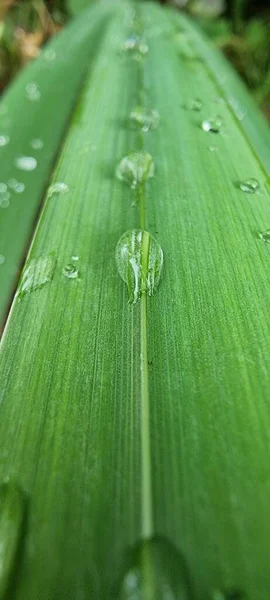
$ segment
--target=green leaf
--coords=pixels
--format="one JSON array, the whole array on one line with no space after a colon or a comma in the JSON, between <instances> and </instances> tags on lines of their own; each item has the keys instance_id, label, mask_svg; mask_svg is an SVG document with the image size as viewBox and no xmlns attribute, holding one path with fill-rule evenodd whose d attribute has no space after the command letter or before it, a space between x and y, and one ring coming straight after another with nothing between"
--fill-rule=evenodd
<instances>
[{"instance_id":1,"label":"green leaf","mask_svg":"<svg viewBox=\"0 0 270 600\"><path fill-rule=\"evenodd\" d=\"M74 106L84 82L85 73L95 56L110 8L106 5L99 8L93 8L84 16L73 22L45 48L38 60L25 69L6 93L0 103L0 137L4 143L0 145L0 185L8 186L6 192L0 195L0 255L5 258L0 270L0 322L3 320L20 267L24 252L27 247L53 165ZM18 169L18 160L21 156L34 158L37 165L32 161L33 171ZM31 162L27 162L25 168L31 168ZM16 187L16 182L21 183L21 187Z\"/></svg>"},{"instance_id":2,"label":"green leaf","mask_svg":"<svg viewBox=\"0 0 270 600\"><path fill-rule=\"evenodd\" d=\"M237 78L187 18L153 4L142 3L134 20L133 7L116 5L85 82L84 94L72 118L54 173L52 185L66 183L65 194L48 192L3 337L1 363L2 380L0 426L2 479L9 475L29 496L27 525L11 600L80 599L108 600L132 597L130 588L144 600L171 597L175 600L266 599L270 591L269 560L269 358L269 244L264 233L270 226L269 196L265 170L267 129ZM127 286L118 275L115 254L118 241L125 232L136 229L151 233L165 254L160 284L150 299L144 292L136 304L129 303ZM115 171L121 160L135 152L150 154L155 164L154 177L136 179L136 186L117 179ZM140 105L161 115L159 126L146 132L136 128L129 116ZM144 288L150 253L144 246L140 251ZM247 107L245 116L239 120L233 99ZM138 36L143 41L144 55L138 53ZM125 38L132 35L128 42L129 52L122 50ZM216 127L204 126L214 120Z\"/></svg>"}]
</instances>

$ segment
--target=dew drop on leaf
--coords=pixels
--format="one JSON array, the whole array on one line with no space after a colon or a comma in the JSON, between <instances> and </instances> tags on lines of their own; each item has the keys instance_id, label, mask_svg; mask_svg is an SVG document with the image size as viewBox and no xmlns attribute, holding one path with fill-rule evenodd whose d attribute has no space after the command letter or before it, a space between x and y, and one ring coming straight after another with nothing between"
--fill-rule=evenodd
<instances>
[{"instance_id":1,"label":"dew drop on leaf","mask_svg":"<svg viewBox=\"0 0 270 600\"><path fill-rule=\"evenodd\" d=\"M217 134L220 133L222 125L222 121L221 117L218 116L213 119L207 120L203 120L201 124L202 129L206 132L209 132Z\"/></svg>"},{"instance_id":2,"label":"dew drop on leaf","mask_svg":"<svg viewBox=\"0 0 270 600\"><path fill-rule=\"evenodd\" d=\"M2 194L6 192L7 190L7 184L6 184L2 182L0 182L0 194Z\"/></svg>"},{"instance_id":3,"label":"dew drop on leaf","mask_svg":"<svg viewBox=\"0 0 270 600\"><path fill-rule=\"evenodd\" d=\"M68 278L69 279L74 279L78 278L79 274L79 272L77 266L76 266L71 263L69 263L64 267L63 272L64 276Z\"/></svg>"},{"instance_id":4,"label":"dew drop on leaf","mask_svg":"<svg viewBox=\"0 0 270 600\"><path fill-rule=\"evenodd\" d=\"M264 241L265 243L269 243L270 245L270 229L265 230L264 232L260 232L259 235L260 239Z\"/></svg>"},{"instance_id":5,"label":"dew drop on leaf","mask_svg":"<svg viewBox=\"0 0 270 600\"><path fill-rule=\"evenodd\" d=\"M10 199L11 195L9 191L3 192L5 193L0 194L0 208L8 208L10 204Z\"/></svg>"},{"instance_id":6,"label":"dew drop on leaf","mask_svg":"<svg viewBox=\"0 0 270 600\"><path fill-rule=\"evenodd\" d=\"M122 577L119 587L114 597L118 600L191 600L191 594L188 570L183 557L171 542L165 538L160 536L153 536L155 537L141 541L127 556L125 572Z\"/></svg>"},{"instance_id":7,"label":"dew drop on leaf","mask_svg":"<svg viewBox=\"0 0 270 600\"><path fill-rule=\"evenodd\" d=\"M0 265L4 264L5 260L5 256L1 254L0 255Z\"/></svg>"},{"instance_id":8,"label":"dew drop on leaf","mask_svg":"<svg viewBox=\"0 0 270 600\"><path fill-rule=\"evenodd\" d=\"M33 82L29 83L28 83L25 88L27 96L27 98L31 101L39 101L41 96L41 94L37 84Z\"/></svg>"},{"instance_id":9,"label":"dew drop on leaf","mask_svg":"<svg viewBox=\"0 0 270 600\"><path fill-rule=\"evenodd\" d=\"M62 195L68 192L69 191L69 187L66 183L62 182L57 182L53 184L48 188L48 198L50 198L54 195Z\"/></svg>"},{"instance_id":10,"label":"dew drop on leaf","mask_svg":"<svg viewBox=\"0 0 270 600\"><path fill-rule=\"evenodd\" d=\"M148 46L145 40L144 40L136 35L132 35L127 38L126 39L123 46L124 51L134 56L134 58L141 58L147 54L148 52Z\"/></svg>"},{"instance_id":11,"label":"dew drop on leaf","mask_svg":"<svg viewBox=\"0 0 270 600\"><path fill-rule=\"evenodd\" d=\"M42 148L43 148L44 144L42 140L38 138L34 138L36 139L31 140L31 147L36 150L38 150Z\"/></svg>"},{"instance_id":12,"label":"dew drop on leaf","mask_svg":"<svg viewBox=\"0 0 270 600\"><path fill-rule=\"evenodd\" d=\"M117 168L116 173L118 179L122 180L131 185L132 188L135 188L137 184L145 182L148 179L154 176L154 163L152 157L149 153L141 151L143 152L135 152L131 153L123 158L120 162Z\"/></svg>"},{"instance_id":13,"label":"dew drop on leaf","mask_svg":"<svg viewBox=\"0 0 270 600\"><path fill-rule=\"evenodd\" d=\"M9 142L10 140L9 136L5 135L1 134L3 135L0 135L0 147L6 146Z\"/></svg>"},{"instance_id":14,"label":"dew drop on leaf","mask_svg":"<svg viewBox=\"0 0 270 600\"><path fill-rule=\"evenodd\" d=\"M129 302L134 303L140 298L143 293L147 293L150 296L154 295L158 287L161 275L163 263L163 252L161 247L157 241L147 231L139 229L134 229L123 234L119 240L116 247L116 262L118 271L120 276L127 285L128 288Z\"/></svg>"},{"instance_id":15,"label":"dew drop on leaf","mask_svg":"<svg viewBox=\"0 0 270 600\"><path fill-rule=\"evenodd\" d=\"M45 257L40 257L31 259L27 262L23 271L21 279L19 285L18 297L21 298L27 294L41 288L52 281L56 264L56 258L52 255Z\"/></svg>"},{"instance_id":16,"label":"dew drop on leaf","mask_svg":"<svg viewBox=\"0 0 270 600\"><path fill-rule=\"evenodd\" d=\"M260 186L258 181L254 178L251 178L239 183L239 186L240 190L246 193L253 194L260 189Z\"/></svg>"},{"instance_id":17,"label":"dew drop on leaf","mask_svg":"<svg viewBox=\"0 0 270 600\"><path fill-rule=\"evenodd\" d=\"M210 152L215 152L217 149L217 147L213 145L210 145L208 148Z\"/></svg>"},{"instance_id":18,"label":"dew drop on leaf","mask_svg":"<svg viewBox=\"0 0 270 600\"><path fill-rule=\"evenodd\" d=\"M159 125L160 117L158 111L155 109L145 109L140 106L138 106L132 110L130 114L130 119L133 125L137 128L141 130L145 133L152 129L156 129Z\"/></svg>"},{"instance_id":19,"label":"dew drop on leaf","mask_svg":"<svg viewBox=\"0 0 270 600\"><path fill-rule=\"evenodd\" d=\"M192 99L186 103L185 107L187 110L191 110L196 112L200 112L203 107L203 105L202 101L198 98L193 98L195 99Z\"/></svg>"},{"instance_id":20,"label":"dew drop on leaf","mask_svg":"<svg viewBox=\"0 0 270 600\"><path fill-rule=\"evenodd\" d=\"M12 576L16 561L18 550L22 535L23 523L25 512L25 498L23 492L14 484L8 482L0 485L0 563L1 567L0 572L0 597L4 598Z\"/></svg>"},{"instance_id":21,"label":"dew drop on leaf","mask_svg":"<svg viewBox=\"0 0 270 600\"><path fill-rule=\"evenodd\" d=\"M21 170L28 171L28 172L32 171L36 168L37 164L37 160L33 157L29 156L21 156L16 159L15 164L16 167Z\"/></svg>"}]
</instances>

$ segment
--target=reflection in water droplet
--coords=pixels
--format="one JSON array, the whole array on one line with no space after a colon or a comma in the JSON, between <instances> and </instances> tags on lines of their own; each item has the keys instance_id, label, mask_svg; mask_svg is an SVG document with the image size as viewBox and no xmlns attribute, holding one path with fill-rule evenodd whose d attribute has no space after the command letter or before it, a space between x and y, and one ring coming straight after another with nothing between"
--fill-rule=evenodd
<instances>
[{"instance_id":1,"label":"reflection in water droplet","mask_svg":"<svg viewBox=\"0 0 270 600\"><path fill-rule=\"evenodd\" d=\"M5 260L5 256L1 254L0 255L0 265L4 264Z\"/></svg>"},{"instance_id":2,"label":"reflection in water droplet","mask_svg":"<svg viewBox=\"0 0 270 600\"><path fill-rule=\"evenodd\" d=\"M253 194L257 191L259 190L260 186L258 181L254 178L250 178L238 184L241 191L251 194Z\"/></svg>"},{"instance_id":3,"label":"reflection in water droplet","mask_svg":"<svg viewBox=\"0 0 270 600\"><path fill-rule=\"evenodd\" d=\"M25 88L26 90L27 98L31 101L36 101L40 100L41 94L37 84L35 83L28 83Z\"/></svg>"},{"instance_id":4,"label":"reflection in water droplet","mask_svg":"<svg viewBox=\"0 0 270 600\"><path fill-rule=\"evenodd\" d=\"M157 536L141 542L129 553L126 560L125 571L117 590L113 592L113 598L117 598L117 600L191 600L191 589L188 571L183 557L171 542L165 538L160 536Z\"/></svg>"},{"instance_id":5,"label":"reflection in water droplet","mask_svg":"<svg viewBox=\"0 0 270 600\"><path fill-rule=\"evenodd\" d=\"M18 550L22 534L22 529L25 510L25 498L22 491L16 486L9 482L0 486L0 598L4 598L10 581L15 564Z\"/></svg>"},{"instance_id":6,"label":"reflection in water droplet","mask_svg":"<svg viewBox=\"0 0 270 600\"><path fill-rule=\"evenodd\" d=\"M130 119L133 124L144 132L148 132L151 129L155 129L159 126L160 117L158 111L155 109L145 109L141 106L137 106L134 110L131 111L130 115Z\"/></svg>"},{"instance_id":7,"label":"reflection in water droplet","mask_svg":"<svg viewBox=\"0 0 270 600\"><path fill-rule=\"evenodd\" d=\"M132 188L135 188L138 183L143 183L148 179L154 176L154 163L152 157L149 153L141 151L143 152L135 152L131 153L123 158L120 162L117 168L116 173L117 178L126 182L131 185Z\"/></svg>"},{"instance_id":8,"label":"reflection in water droplet","mask_svg":"<svg viewBox=\"0 0 270 600\"><path fill-rule=\"evenodd\" d=\"M37 164L37 160L33 157L27 156L20 156L22 157L18 157L15 162L15 165L18 169L26 171L32 171L36 168Z\"/></svg>"},{"instance_id":9,"label":"reflection in water droplet","mask_svg":"<svg viewBox=\"0 0 270 600\"><path fill-rule=\"evenodd\" d=\"M116 262L118 271L120 276L127 285L129 297L129 302L134 303L141 297L142 293L147 293L150 297L156 292L160 279L163 262L163 252L161 247L157 241L146 231L138 229L134 229L123 234L119 240L116 247Z\"/></svg>"},{"instance_id":10,"label":"reflection in water droplet","mask_svg":"<svg viewBox=\"0 0 270 600\"><path fill-rule=\"evenodd\" d=\"M123 47L124 51L129 53L131 54L136 58L140 58L144 56L148 53L148 46L146 42L142 39L139 37L135 35L130 35L125 41Z\"/></svg>"},{"instance_id":11,"label":"reflection in water droplet","mask_svg":"<svg viewBox=\"0 0 270 600\"><path fill-rule=\"evenodd\" d=\"M36 138L36 139L31 140L31 147L36 150L37 150L41 149L44 145L44 142L40 139Z\"/></svg>"},{"instance_id":12,"label":"reflection in water droplet","mask_svg":"<svg viewBox=\"0 0 270 600\"><path fill-rule=\"evenodd\" d=\"M64 276L70 279L74 279L78 278L79 272L77 266L74 265L70 263L64 267L63 272Z\"/></svg>"},{"instance_id":13,"label":"reflection in water droplet","mask_svg":"<svg viewBox=\"0 0 270 600\"><path fill-rule=\"evenodd\" d=\"M207 132L218 133L220 132L222 125L222 121L221 117L218 116L214 118L216 119L206 120L204 120L201 125L202 129Z\"/></svg>"},{"instance_id":14,"label":"reflection in water droplet","mask_svg":"<svg viewBox=\"0 0 270 600\"><path fill-rule=\"evenodd\" d=\"M261 240L262 239L265 243L269 243L270 245L270 229L268 229L263 232L259 232L259 236Z\"/></svg>"},{"instance_id":15,"label":"reflection in water droplet","mask_svg":"<svg viewBox=\"0 0 270 600\"><path fill-rule=\"evenodd\" d=\"M67 184L63 182L57 182L53 184L48 188L48 198L50 198L54 195L62 195L68 192L69 190L69 188Z\"/></svg>"},{"instance_id":16,"label":"reflection in water droplet","mask_svg":"<svg viewBox=\"0 0 270 600\"><path fill-rule=\"evenodd\" d=\"M2 194L6 192L7 190L7 184L1 182L0 185L0 194Z\"/></svg>"},{"instance_id":17,"label":"reflection in water droplet","mask_svg":"<svg viewBox=\"0 0 270 600\"><path fill-rule=\"evenodd\" d=\"M26 294L41 288L47 283L52 281L55 268L56 264L56 258L52 255L46 257L42 257L30 259L26 264L24 269L22 275L21 279L19 283L19 290L18 294L19 298L21 298L26 295Z\"/></svg>"},{"instance_id":18,"label":"reflection in water droplet","mask_svg":"<svg viewBox=\"0 0 270 600\"><path fill-rule=\"evenodd\" d=\"M197 98L190 100L185 106L186 109L188 110L192 110L198 112L202 110L203 104L201 100Z\"/></svg>"},{"instance_id":19,"label":"reflection in water droplet","mask_svg":"<svg viewBox=\"0 0 270 600\"><path fill-rule=\"evenodd\" d=\"M5 135L0 135L0 147L6 146L9 142L10 140L9 136Z\"/></svg>"}]
</instances>

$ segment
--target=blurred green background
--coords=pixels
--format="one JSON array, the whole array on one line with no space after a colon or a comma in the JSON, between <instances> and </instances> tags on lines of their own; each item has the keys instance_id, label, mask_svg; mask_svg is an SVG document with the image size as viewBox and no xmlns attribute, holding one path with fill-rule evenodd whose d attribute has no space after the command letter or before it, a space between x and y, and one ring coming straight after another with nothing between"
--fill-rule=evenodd
<instances>
[{"instance_id":1,"label":"blurred green background","mask_svg":"<svg viewBox=\"0 0 270 600\"><path fill-rule=\"evenodd\" d=\"M183 10L192 15L217 47L221 49L236 69L247 85L266 117L270 120L270 5L268 0L170 0L179 10ZM39 53L42 46L75 14L89 4L92 0L0 0L0 95L16 74L29 60L33 60Z\"/></svg>"}]
</instances>

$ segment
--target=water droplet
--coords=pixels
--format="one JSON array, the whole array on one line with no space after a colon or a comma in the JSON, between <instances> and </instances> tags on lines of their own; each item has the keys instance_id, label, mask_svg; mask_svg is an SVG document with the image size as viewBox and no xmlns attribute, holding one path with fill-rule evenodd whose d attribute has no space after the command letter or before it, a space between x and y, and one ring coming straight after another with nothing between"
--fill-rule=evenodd
<instances>
[{"instance_id":1,"label":"water droplet","mask_svg":"<svg viewBox=\"0 0 270 600\"><path fill-rule=\"evenodd\" d=\"M133 124L144 132L148 132L151 129L155 129L159 126L160 117L158 111L155 109L145 109L141 106L137 106L134 110L131 111L130 115L130 119Z\"/></svg>"},{"instance_id":2,"label":"water droplet","mask_svg":"<svg viewBox=\"0 0 270 600\"><path fill-rule=\"evenodd\" d=\"M214 152L217 150L217 147L213 145L211 145L208 147L209 151Z\"/></svg>"},{"instance_id":3,"label":"water droplet","mask_svg":"<svg viewBox=\"0 0 270 600\"><path fill-rule=\"evenodd\" d=\"M146 42L141 38L135 35L130 35L125 41L123 47L124 51L129 53L131 54L136 58L141 58L147 54L148 52L148 46Z\"/></svg>"},{"instance_id":4,"label":"water droplet","mask_svg":"<svg viewBox=\"0 0 270 600\"><path fill-rule=\"evenodd\" d=\"M5 256L1 254L0 255L0 265L4 264L5 260Z\"/></svg>"},{"instance_id":5,"label":"water droplet","mask_svg":"<svg viewBox=\"0 0 270 600\"><path fill-rule=\"evenodd\" d=\"M25 510L25 498L23 493L18 487L8 481L0 486L0 573L0 597L3 598L5 596L15 564L18 549L22 534L22 529Z\"/></svg>"},{"instance_id":6,"label":"water droplet","mask_svg":"<svg viewBox=\"0 0 270 600\"><path fill-rule=\"evenodd\" d=\"M222 121L221 117L218 116L213 119L209 120L204 120L201 125L202 129L207 132L211 132L216 134L220 132L222 125Z\"/></svg>"},{"instance_id":7,"label":"water droplet","mask_svg":"<svg viewBox=\"0 0 270 600\"><path fill-rule=\"evenodd\" d=\"M26 90L27 98L31 101L36 101L40 100L41 94L37 84L35 83L28 83L25 88Z\"/></svg>"},{"instance_id":8,"label":"water droplet","mask_svg":"<svg viewBox=\"0 0 270 600\"><path fill-rule=\"evenodd\" d=\"M0 185L0 194L2 194L6 192L7 190L7 184L1 182Z\"/></svg>"},{"instance_id":9,"label":"water droplet","mask_svg":"<svg viewBox=\"0 0 270 600\"><path fill-rule=\"evenodd\" d=\"M19 284L19 291L18 295L20 299L21 298L26 295L26 294L41 288L47 283L52 281L55 268L56 264L56 258L52 255L46 257L42 257L30 259L26 264L22 274L21 280Z\"/></svg>"},{"instance_id":10,"label":"water droplet","mask_svg":"<svg viewBox=\"0 0 270 600\"><path fill-rule=\"evenodd\" d=\"M149 153L143 152L135 152L131 153L123 158L120 162L117 168L116 173L118 179L122 180L130 184L132 188L135 188L138 183L143 183L148 179L154 176L154 163L151 155Z\"/></svg>"},{"instance_id":11,"label":"water droplet","mask_svg":"<svg viewBox=\"0 0 270 600\"><path fill-rule=\"evenodd\" d=\"M3 208L8 208L10 204L10 199L11 195L9 191L6 191L0 195L0 207Z\"/></svg>"},{"instance_id":12,"label":"water droplet","mask_svg":"<svg viewBox=\"0 0 270 600\"><path fill-rule=\"evenodd\" d=\"M36 168L37 164L37 160L33 157L27 156L20 156L22 157L18 157L15 162L15 165L18 169L26 171L32 171Z\"/></svg>"},{"instance_id":13,"label":"water droplet","mask_svg":"<svg viewBox=\"0 0 270 600\"><path fill-rule=\"evenodd\" d=\"M251 194L253 194L259 190L260 188L259 182L254 178L250 178L238 184L241 191Z\"/></svg>"},{"instance_id":14,"label":"water droplet","mask_svg":"<svg viewBox=\"0 0 270 600\"><path fill-rule=\"evenodd\" d=\"M16 179L14 178L12 178L8 180L8 187L13 190L14 190L16 186L18 183Z\"/></svg>"},{"instance_id":15,"label":"water droplet","mask_svg":"<svg viewBox=\"0 0 270 600\"><path fill-rule=\"evenodd\" d=\"M54 195L62 195L68 192L69 190L69 188L67 184L63 182L57 182L53 184L48 188L48 198L50 198Z\"/></svg>"},{"instance_id":16,"label":"water droplet","mask_svg":"<svg viewBox=\"0 0 270 600\"><path fill-rule=\"evenodd\" d=\"M35 139L31 140L31 147L36 150L37 150L41 149L44 145L44 142L40 139L36 138L38 139Z\"/></svg>"},{"instance_id":17,"label":"water droplet","mask_svg":"<svg viewBox=\"0 0 270 600\"><path fill-rule=\"evenodd\" d=\"M134 229L123 234L119 240L116 247L116 262L119 274L128 287L129 302L135 303L141 297L142 293L147 293L150 297L156 292L160 279L163 262L163 252L161 247L157 241L146 231L138 229Z\"/></svg>"},{"instance_id":18,"label":"water droplet","mask_svg":"<svg viewBox=\"0 0 270 600\"><path fill-rule=\"evenodd\" d=\"M270 229L268 229L263 232L259 232L259 235L260 239L264 241L265 243L269 243L270 245Z\"/></svg>"},{"instance_id":19,"label":"water droplet","mask_svg":"<svg viewBox=\"0 0 270 600\"><path fill-rule=\"evenodd\" d=\"M10 140L9 136L5 135L0 135L0 147L6 146L9 142Z\"/></svg>"},{"instance_id":20,"label":"water droplet","mask_svg":"<svg viewBox=\"0 0 270 600\"><path fill-rule=\"evenodd\" d=\"M193 99L191 99L185 106L186 109L188 110L192 110L198 112L200 112L203 106L203 104L201 100L197 98Z\"/></svg>"},{"instance_id":21,"label":"water droplet","mask_svg":"<svg viewBox=\"0 0 270 600\"><path fill-rule=\"evenodd\" d=\"M78 278L79 274L78 267L70 263L64 267L63 272L64 276L70 279L74 279Z\"/></svg>"},{"instance_id":22,"label":"water droplet","mask_svg":"<svg viewBox=\"0 0 270 600\"><path fill-rule=\"evenodd\" d=\"M44 56L45 60L51 62L49 61L54 61L56 57L56 53L53 49L49 49L45 51Z\"/></svg>"},{"instance_id":23,"label":"water droplet","mask_svg":"<svg viewBox=\"0 0 270 600\"><path fill-rule=\"evenodd\" d=\"M124 575L113 597L119 600L191 600L191 591L188 571L184 560L182 556L171 542L165 538L160 536L155 537L142 541L127 555Z\"/></svg>"},{"instance_id":24,"label":"water droplet","mask_svg":"<svg viewBox=\"0 0 270 600\"><path fill-rule=\"evenodd\" d=\"M73 256L71 257L73 261L78 261L79 260L79 256L75 255L71 255Z\"/></svg>"}]
</instances>

